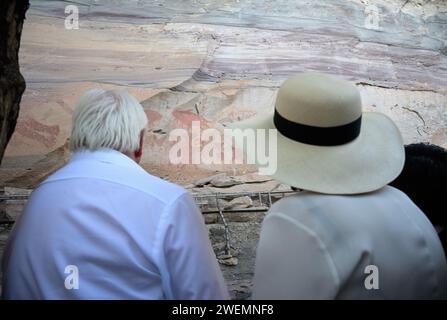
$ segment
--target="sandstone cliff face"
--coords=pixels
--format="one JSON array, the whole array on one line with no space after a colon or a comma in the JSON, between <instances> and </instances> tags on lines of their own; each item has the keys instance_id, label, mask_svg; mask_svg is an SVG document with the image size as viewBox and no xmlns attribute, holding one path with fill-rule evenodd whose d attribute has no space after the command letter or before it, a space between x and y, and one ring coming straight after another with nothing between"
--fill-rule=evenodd
<instances>
[{"instance_id":1,"label":"sandstone cliff face","mask_svg":"<svg viewBox=\"0 0 447 320\"><path fill-rule=\"evenodd\" d=\"M332 0L323 2L272 0L208 0L124 1L86 0L81 1L32 1L23 33L21 56L21 65L27 84L17 127L7 151L3 170L10 176L44 158L46 154L62 146L70 133L71 115L74 104L85 90L92 87L125 88L141 100L151 121L146 137L146 151L143 162L148 169L175 180L181 179L185 172L195 179L204 170L233 170L227 166L191 166L175 167L169 164L168 151L172 143L168 141L169 131L175 128L190 129L192 120L200 121L202 127L224 128L227 123L272 110L278 87L289 75L304 71L317 71L337 75L356 83L361 92L365 110L381 111L393 118L402 131L405 142L430 141L447 147L447 7L446 1L400 1ZM64 26L65 6L75 4L79 10L79 29L67 30Z\"/></svg>"}]
</instances>

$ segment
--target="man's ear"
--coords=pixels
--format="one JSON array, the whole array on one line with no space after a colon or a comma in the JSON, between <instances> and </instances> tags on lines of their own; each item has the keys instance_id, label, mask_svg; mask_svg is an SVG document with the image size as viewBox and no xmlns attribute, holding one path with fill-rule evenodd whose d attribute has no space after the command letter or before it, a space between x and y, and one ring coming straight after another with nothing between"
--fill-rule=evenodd
<instances>
[{"instance_id":1,"label":"man's ear","mask_svg":"<svg viewBox=\"0 0 447 320\"><path fill-rule=\"evenodd\" d=\"M142 156L143 150L144 136L145 130L143 129L140 133L140 138L138 151L137 149L134 153L134 154L136 162L140 162Z\"/></svg>"}]
</instances>

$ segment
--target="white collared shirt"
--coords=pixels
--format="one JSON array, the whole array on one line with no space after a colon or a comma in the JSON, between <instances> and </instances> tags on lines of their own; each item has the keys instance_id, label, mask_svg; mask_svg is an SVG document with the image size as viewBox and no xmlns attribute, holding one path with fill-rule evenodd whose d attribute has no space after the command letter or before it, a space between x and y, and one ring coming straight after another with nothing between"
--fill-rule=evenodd
<instances>
[{"instance_id":1,"label":"white collared shirt","mask_svg":"<svg viewBox=\"0 0 447 320\"><path fill-rule=\"evenodd\" d=\"M274 204L263 222L260 241L257 250L253 294L253 299L432 299L447 298L447 263L440 241L434 228L421 210L402 192L392 187L387 186L372 193L348 196L326 195L308 192L284 198Z\"/></svg>"},{"instance_id":2,"label":"white collared shirt","mask_svg":"<svg viewBox=\"0 0 447 320\"><path fill-rule=\"evenodd\" d=\"M22 214L15 225L5 250L3 261L3 297L7 299L228 299L228 292L211 246L202 217L190 194L182 188L151 175L122 153L112 150L103 149L95 151L83 151L75 153L70 162L47 179L33 192Z\"/></svg>"}]
</instances>

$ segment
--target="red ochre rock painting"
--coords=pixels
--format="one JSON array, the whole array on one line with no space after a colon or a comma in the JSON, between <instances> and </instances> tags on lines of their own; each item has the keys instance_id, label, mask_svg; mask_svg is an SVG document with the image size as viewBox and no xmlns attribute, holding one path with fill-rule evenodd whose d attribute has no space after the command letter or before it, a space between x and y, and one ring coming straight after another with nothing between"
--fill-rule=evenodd
<instances>
[{"instance_id":1,"label":"red ochre rock painting","mask_svg":"<svg viewBox=\"0 0 447 320\"><path fill-rule=\"evenodd\" d=\"M148 110L146 109L144 110L148 119L148 126L149 128L153 128L153 125L162 118L162 115L158 112L152 110Z\"/></svg>"},{"instance_id":2,"label":"red ochre rock painting","mask_svg":"<svg viewBox=\"0 0 447 320\"><path fill-rule=\"evenodd\" d=\"M46 125L34 119L30 118L26 118L26 119L18 121L16 127L15 131L19 134L25 137L42 144L49 148L54 146L56 142L58 135L60 131L59 125L51 125L53 126Z\"/></svg>"},{"instance_id":3,"label":"red ochre rock painting","mask_svg":"<svg viewBox=\"0 0 447 320\"><path fill-rule=\"evenodd\" d=\"M184 111L178 110L172 112L172 116L185 128L191 128L193 120L194 121L199 121L201 126L201 128L206 127L210 127L210 122L202 117L196 114L191 111Z\"/></svg>"},{"instance_id":4,"label":"red ochre rock painting","mask_svg":"<svg viewBox=\"0 0 447 320\"><path fill-rule=\"evenodd\" d=\"M195 140L191 135L193 130L192 126L195 121L199 122L201 131L205 130L209 128L217 129L216 124L212 122L205 119L199 115L191 111L182 111L179 110L172 112L172 117L171 128L182 128L187 130L189 134L189 151L190 157L193 150L193 145L197 145L198 141L200 150L203 150L203 147L211 143L214 147L213 146L214 151L218 151L220 146L220 152L219 157L223 162L224 156L224 146L223 131L218 129L221 133L220 141L209 140L207 141L200 136L200 141ZM233 156L234 158L235 151L235 147L233 146L231 147ZM170 145L172 146L175 142L171 141Z\"/></svg>"}]
</instances>

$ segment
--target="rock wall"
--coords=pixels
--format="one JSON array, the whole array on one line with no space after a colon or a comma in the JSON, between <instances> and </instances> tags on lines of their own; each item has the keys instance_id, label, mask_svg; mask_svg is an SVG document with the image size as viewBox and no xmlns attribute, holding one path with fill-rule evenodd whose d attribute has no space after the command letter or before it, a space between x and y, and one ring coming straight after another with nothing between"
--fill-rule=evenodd
<instances>
[{"instance_id":1,"label":"rock wall","mask_svg":"<svg viewBox=\"0 0 447 320\"><path fill-rule=\"evenodd\" d=\"M378 110L391 116L401 129L405 142L429 141L447 147L447 1L402 0L388 1L332 0L320 2L273 0L201 0L131 1L79 0L75 1L32 1L23 32L21 55L21 68L27 83L16 130L8 147L2 170L7 178L23 174L22 169L31 168L38 161L41 168L46 155L64 144L70 133L71 117L74 104L86 89L96 87L127 89L141 101L150 120L143 163L148 170L175 181L186 181L205 175L204 171L227 170L250 171L250 167L206 166L173 166L168 163L169 131L177 127L190 129L192 120L200 121L202 127L224 128L227 123L272 110L278 86L290 75L304 71L318 71L336 75L354 82L360 88L365 110ZM65 7L74 4L79 10L79 29L65 29Z\"/></svg>"}]
</instances>

